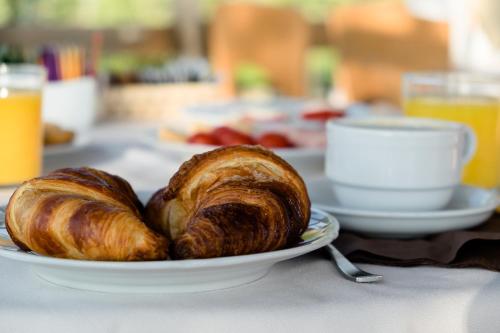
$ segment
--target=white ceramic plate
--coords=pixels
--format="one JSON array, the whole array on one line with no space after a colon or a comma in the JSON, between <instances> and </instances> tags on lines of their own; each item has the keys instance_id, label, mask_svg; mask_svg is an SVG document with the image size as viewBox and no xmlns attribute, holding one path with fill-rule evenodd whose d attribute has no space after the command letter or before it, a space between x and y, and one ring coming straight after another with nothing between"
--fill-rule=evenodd
<instances>
[{"instance_id":1,"label":"white ceramic plate","mask_svg":"<svg viewBox=\"0 0 500 333\"><path fill-rule=\"evenodd\" d=\"M303 235L303 241L292 248L264 253L220 258L170 261L128 262L111 262L62 259L47 257L21 251L14 245L6 245L0 246L0 256L22 263L31 267L35 274L41 278L55 284L72 288L106 292L132 293L151 292L189 292L213 290L227 288L251 282L261 278L266 275L273 265L281 261L293 258L307 253L324 246L337 237L339 228L338 222L331 215L314 208L308 229ZM0 244L5 244L9 242L8 235L3 227L0 236Z\"/></svg>"},{"instance_id":2,"label":"white ceramic plate","mask_svg":"<svg viewBox=\"0 0 500 333\"><path fill-rule=\"evenodd\" d=\"M51 156L56 156L64 154L74 153L84 148L89 145L90 141L90 137L88 135L80 133L76 133L73 142L66 144L61 144L45 146L43 149L43 153L44 157Z\"/></svg>"},{"instance_id":3,"label":"white ceramic plate","mask_svg":"<svg viewBox=\"0 0 500 333\"><path fill-rule=\"evenodd\" d=\"M402 212L391 212L362 210L343 207L337 202L328 179L322 179L307 183L312 203L317 207L334 214L338 219L343 228L379 237L404 238L418 237L431 234L453 230L465 229L477 226L488 219L494 212L496 207L500 204L496 192L468 186L460 186L456 191L449 205L443 209L438 211Z\"/></svg>"},{"instance_id":4,"label":"white ceramic plate","mask_svg":"<svg viewBox=\"0 0 500 333\"><path fill-rule=\"evenodd\" d=\"M323 173L324 161L324 156L325 152L323 148L283 148L279 149L273 149L274 152L288 162L300 173L304 176L309 176ZM144 138L144 143L166 153L175 158L181 163L189 159L194 155L209 151L217 148L216 146L199 144L191 144L180 142L170 142L159 139L156 132L149 132Z\"/></svg>"}]
</instances>

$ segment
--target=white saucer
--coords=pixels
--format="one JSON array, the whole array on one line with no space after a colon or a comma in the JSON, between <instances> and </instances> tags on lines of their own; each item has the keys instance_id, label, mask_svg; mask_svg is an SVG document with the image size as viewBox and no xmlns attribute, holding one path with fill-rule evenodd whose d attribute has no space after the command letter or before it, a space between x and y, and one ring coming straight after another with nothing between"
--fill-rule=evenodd
<instances>
[{"instance_id":1,"label":"white saucer","mask_svg":"<svg viewBox=\"0 0 500 333\"><path fill-rule=\"evenodd\" d=\"M311 252L326 245L338 236L339 225L336 219L329 214L314 208L308 229L302 236L302 241L294 247L281 250L255 254L208 259L152 261L142 262L115 262L62 259L43 256L19 250L10 240L5 228L0 228L0 256L10 259L31 267L36 275L43 279L55 284L72 288L105 292L132 293L187 292L214 290L232 287L251 282L264 277L275 263L289 259ZM0 223L4 224L2 215Z\"/></svg>"},{"instance_id":2,"label":"white saucer","mask_svg":"<svg viewBox=\"0 0 500 333\"><path fill-rule=\"evenodd\" d=\"M460 186L455 192L451 202L445 209L437 211L405 212L373 211L363 210L341 207L335 198L328 179L320 179L308 183L308 189L311 199L315 206L334 214L339 221L342 228L359 232L373 236L393 238L407 238L418 237L453 230L465 229L477 226L488 219L494 212L496 207L500 204L496 192L468 186Z\"/></svg>"}]
</instances>

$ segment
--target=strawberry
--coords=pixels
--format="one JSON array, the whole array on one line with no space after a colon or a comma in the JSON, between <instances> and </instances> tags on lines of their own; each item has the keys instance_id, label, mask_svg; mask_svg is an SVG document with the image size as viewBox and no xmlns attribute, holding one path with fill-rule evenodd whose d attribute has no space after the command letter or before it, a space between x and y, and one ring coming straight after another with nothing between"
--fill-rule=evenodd
<instances>
[{"instance_id":1,"label":"strawberry","mask_svg":"<svg viewBox=\"0 0 500 333\"><path fill-rule=\"evenodd\" d=\"M262 135L261 135L259 139L258 138L257 143L265 147L270 148L291 148L295 146L285 135L278 133L269 132Z\"/></svg>"},{"instance_id":2,"label":"strawberry","mask_svg":"<svg viewBox=\"0 0 500 333\"><path fill-rule=\"evenodd\" d=\"M195 133L194 135L190 136L187 140L188 143L200 144L211 145L220 145L220 143L215 136L209 133Z\"/></svg>"},{"instance_id":3,"label":"strawberry","mask_svg":"<svg viewBox=\"0 0 500 333\"><path fill-rule=\"evenodd\" d=\"M211 134L223 145L228 146L246 144L255 144L253 138L246 134L225 126L214 129Z\"/></svg>"},{"instance_id":4,"label":"strawberry","mask_svg":"<svg viewBox=\"0 0 500 333\"><path fill-rule=\"evenodd\" d=\"M302 117L304 120L319 121L325 122L331 119L340 118L345 116L344 112L340 111L336 111L329 109L320 109L316 111L309 111L302 114Z\"/></svg>"}]
</instances>

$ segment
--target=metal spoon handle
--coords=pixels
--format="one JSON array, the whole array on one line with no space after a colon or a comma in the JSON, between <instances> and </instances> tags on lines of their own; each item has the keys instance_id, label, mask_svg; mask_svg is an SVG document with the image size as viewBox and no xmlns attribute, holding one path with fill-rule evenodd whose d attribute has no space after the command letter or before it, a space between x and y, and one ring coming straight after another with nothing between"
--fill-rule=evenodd
<instances>
[{"instance_id":1,"label":"metal spoon handle","mask_svg":"<svg viewBox=\"0 0 500 333\"><path fill-rule=\"evenodd\" d=\"M359 283L368 283L380 281L382 280L383 276L369 273L364 271L357 267L353 264L339 251L331 244L327 244L326 248L335 263L338 270L344 277L351 281Z\"/></svg>"}]
</instances>

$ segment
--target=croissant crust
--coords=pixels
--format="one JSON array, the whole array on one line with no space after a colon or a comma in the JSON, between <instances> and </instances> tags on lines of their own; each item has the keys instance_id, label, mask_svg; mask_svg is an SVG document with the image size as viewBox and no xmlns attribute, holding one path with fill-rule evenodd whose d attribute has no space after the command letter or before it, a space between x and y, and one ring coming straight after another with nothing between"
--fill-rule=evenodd
<instances>
[{"instance_id":1,"label":"croissant crust","mask_svg":"<svg viewBox=\"0 0 500 333\"><path fill-rule=\"evenodd\" d=\"M6 224L8 232L15 243L24 250L30 250L40 254L63 258L94 260L113 260L118 261L167 259L168 242L166 238L148 228L142 220L143 207L128 183L119 177L92 168L68 168L55 171L46 176L33 179L22 184L14 193L10 199L6 211Z\"/></svg>"},{"instance_id":2,"label":"croissant crust","mask_svg":"<svg viewBox=\"0 0 500 333\"><path fill-rule=\"evenodd\" d=\"M238 255L276 250L296 243L307 227L310 216L310 202L304 182L295 170L285 161L270 151L261 147L251 146L235 146L221 148L199 155L184 163L170 181L169 185L155 193L146 206L146 222L155 230L163 233L171 239L171 254L176 258L203 258Z\"/></svg>"}]
</instances>

